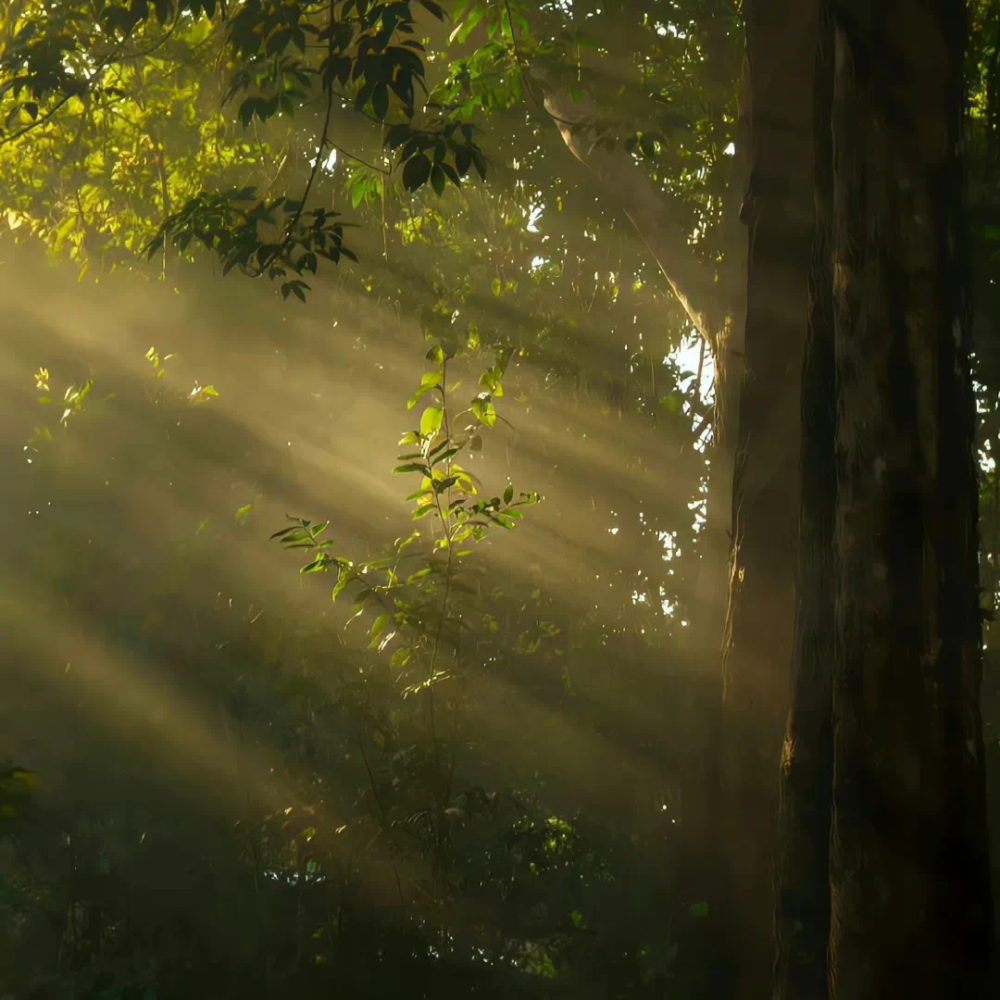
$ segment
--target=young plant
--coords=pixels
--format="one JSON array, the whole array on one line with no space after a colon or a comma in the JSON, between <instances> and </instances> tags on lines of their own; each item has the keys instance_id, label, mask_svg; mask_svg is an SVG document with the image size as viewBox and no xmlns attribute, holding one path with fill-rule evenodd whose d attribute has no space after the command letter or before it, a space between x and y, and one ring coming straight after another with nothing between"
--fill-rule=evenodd
<instances>
[{"instance_id":1,"label":"young plant","mask_svg":"<svg viewBox=\"0 0 1000 1000\"><path fill-rule=\"evenodd\" d=\"M428 368L407 406L412 412L425 397L432 398L422 411L418 427L404 433L399 445L411 449L398 456L397 474L419 476L419 486L405 498L413 504L412 519L433 525L426 543L420 529L394 542L389 557L361 563L331 553L336 542L324 537L329 525L299 518L272 536L288 549L303 549L309 556L300 573L336 571L338 577L332 593L334 601L350 587L354 590L354 618L369 616L369 648L383 652L391 649L391 667L398 671L404 699L420 693L426 706L425 723L436 770L440 771L434 689L453 674L442 663L446 645L456 654L462 630L470 630L458 595L479 596L471 561L475 545L496 528L512 530L523 517L523 508L539 502L538 493L516 493L509 483L501 495L482 497L476 477L456 461L462 452L482 449L481 433L497 424L494 399L502 395L507 356L503 354L479 378L479 392L466 408L454 413L447 380L450 363L465 356L436 343L427 354ZM443 801L451 794L447 781L441 784Z\"/></svg>"}]
</instances>

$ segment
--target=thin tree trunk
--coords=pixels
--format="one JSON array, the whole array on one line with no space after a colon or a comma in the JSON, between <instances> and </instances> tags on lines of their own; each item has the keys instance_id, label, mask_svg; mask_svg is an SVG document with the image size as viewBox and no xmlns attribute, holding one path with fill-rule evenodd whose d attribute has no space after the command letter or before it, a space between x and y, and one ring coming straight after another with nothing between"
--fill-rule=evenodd
<instances>
[{"instance_id":1,"label":"thin tree trunk","mask_svg":"<svg viewBox=\"0 0 1000 1000\"><path fill-rule=\"evenodd\" d=\"M960 0L849 0L838 5L834 100L834 294L839 427L837 433L837 654L833 680L834 773L831 866L830 996L835 999L995 997L989 980L994 936L986 828L984 755L979 700L981 674L974 410L968 351L970 317L960 154L963 91L964 5Z\"/></svg>"},{"instance_id":2,"label":"thin tree trunk","mask_svg":"<svg viewBox=\"0 0 1000 1000\"><path fill-rule=\"evenodd\" d=\"M749 229L746 322L733 495L730 588L723 673L724 725L721 776L727 808L720 832L726 852L727 898L722 902L729 949L735 953L733 995L757 1000L770 992L774 905L772 877L777 808L777 769L789 702L794 613L795 528L799 502L799 399L807 315L807 292L812 216L812 65L788 54L814 50L815 0L754 0L745 4L749 81L751 176L742 216Z\"/></svg>"},{"instance_id":3,"label":"thin tree trunk","mask_svg":"<svg viewBox=\"0 0 1000 1000\"><path fill-rule=\"evenodd\" d=\"M836 498L835 430L835 369L830 232L832 201L832 141L830 116L833 79L833 27L827 0L821 0L817 39L814 121L816 213L810 282L809 323L802 380L801 503L799 523L798 575L795 644L792 672L792 697L780 767L779 844L775 891L775 935L774 1000L824 1000L827 996L827 951L830 923L829 846L833 760L832 747L831 687L834 652L834 541Z\"/></svg>"}]
</instances>

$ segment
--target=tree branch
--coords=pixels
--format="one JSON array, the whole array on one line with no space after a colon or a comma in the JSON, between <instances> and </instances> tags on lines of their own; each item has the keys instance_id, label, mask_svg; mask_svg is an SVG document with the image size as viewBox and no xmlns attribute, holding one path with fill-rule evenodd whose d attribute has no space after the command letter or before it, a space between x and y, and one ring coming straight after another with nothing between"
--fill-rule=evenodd
<instances>
[{"instance_id":1,"label":"tree branch","mask_svg":"<svg viewBox=\"0 0 1000 1000\"><path fill-rule=\"evenodd\" d=\"M687 236L668 215L661 197L646 174L625 153L610 153L585 140L584 134L578 127L590 120L585 101L572 102L568 95L546 91L543 100L544 108L559 130L565 144L574 157L595 174L616 198L620 207L653 257L684 310L699 333L716 347L725 323L726 303L712 271L699 260L688 243Z\"/></svg>"}]
</instances>

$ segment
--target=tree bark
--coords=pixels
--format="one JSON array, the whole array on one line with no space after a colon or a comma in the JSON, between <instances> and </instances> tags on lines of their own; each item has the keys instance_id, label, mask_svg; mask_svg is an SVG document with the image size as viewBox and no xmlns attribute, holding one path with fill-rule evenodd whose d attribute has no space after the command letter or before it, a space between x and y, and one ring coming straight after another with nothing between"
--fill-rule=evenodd
<instances>
[{"instance_id":1,"label":"tree bark","mask_svg":"<svg viewBox=\"0 0 1000 1000\"><path fill-rule=\"evenodd\" d=\"M834 441L836 428L834 330L830 244L832 201L832 158L831 109L833 78L833 26L828 0L821 0L818 25L814 109L815 193L816 210L809 292L809 322L802 379L801 501L799 527L795 644L792 668L792 694L779 775L778 857L775 890L775 954L773 1000L827 1000L827 949L830 925L829 845L833 767L831 706L834 651L834 536L836 504L836 471Z\"/></svg>"},{"instance_id":2,"label":"tree bark","mask_svg":"<svg viewBox=\"0 0 1000 1000\"><path fill-rule=\"evenodd\" d=\"M834 776L830 870L832 906L828 977L832 1000L995 996L990 979L994 935L986 827L984 755L979 700L981 677L974 407L968 351L970 320L960 152L963 103L964 4L959 0L842 0L835 34L833 279L839 426L837 432L837 653L833 677Z\"/></svg>"},{"instance_id":3,"label":"tree bark","mask_svg":"<svg viewBox=\"0 0 1000 1000\"><path fill-rule=\"evenodd\" d=\"M799 486L799 407L803 352L807 323L807 293L812 217L812 63L788 54L814 51L815 0L754 0L745 4L750 103L751 178L741 217L749 228L749 245L744 367L738 418L739 433L733 490L730 589L723 672L724 716L722 778L727 808L721 835L727 851L728 897L724 903L729 947L736 955L733 996L758 999L770 991L774 907L772 875L777 808L776 774L789 701L793 633L795 549Z\"/></svg>"},{"instance_id":4,"label":"tree bark","mask_svg":"<svg viewBox=\"0 0 1000 1000\"><path fill-rule=\"evenodd\" d=\"M626 157L598 148L578 125L594 117L586 102L548 91L544 102L571 153L600 178L621 205L695 326L712 347L716 365L716 406L708 526L701 548L705 572L698 591L700 616L724 626L724 743L718 763L723 796L715 828L722 891L712 899L713 914L724 926L723 993L756 998L768 994L771 973L773 906L771 871L777 801L775 777L788 703L794 613L795 527L798 504L798 430L802 353L807 323L808 248L812 223L811 67L787 57L789 52L812 51L816 0L758 0L746 4L750 141L737 143L737 154L753 166L736 174L753 178L739 217L750 229L749 276L735 239L727 273L718 276L699 262L647 177ZM728 602L712 588L714 574L730 578ZM717 602L726 619L712 614ZM729 552L730 573L722 573Z\"/></svg>"}]
</instances>

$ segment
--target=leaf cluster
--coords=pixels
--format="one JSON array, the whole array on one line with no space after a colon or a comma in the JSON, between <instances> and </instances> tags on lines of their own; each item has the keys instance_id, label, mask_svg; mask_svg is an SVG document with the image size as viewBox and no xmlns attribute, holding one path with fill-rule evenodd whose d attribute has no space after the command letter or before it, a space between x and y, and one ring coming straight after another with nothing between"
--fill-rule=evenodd
<instances>
[{"instance_id":1,"label":"leaf cluster","mask_svg":"<svg viewBox=\"0 0 1000 1000\"><path fill-rule=\"evenodd\" d=\"M497 421L492 399L502 393L503 359L480 375L481 390L465 411L450 412L448 364L456 358L437 343L426 354L430 365L407 406L412 411L428 393L436 398L422 410L419 427L404 433L399 444L418 449L400 454L393 473L419 475L421 485L405 499L413 504L412 519L419 522L432 515L438 528L425 546L419 529L393 543L391 556L359 563L331 553L336 541L323 537L330 525L296 517L293 524L271 535L286 549L307 551L310 559L299 571L304 574L335 571L338 578L331 594L334 601L351 585L354 589L352 620L369 611L375 616L369 628L370 648L384 651L397 640L391 663L408 680L416 670L419 679L404 688L404 696L427 690L450 676L449 672L437 669L441 642L445 638L457 649L457 630L470 628L467 615L450 604L456 593L478 599L482 588L469 580L482 575L467 562L474 549L461 547L483 541L494 526L510 531L524 517L522 508L539 503L537 493L516 493L509 483L500 497L480 498L475 476L455 460L462 452L483 447L477 427L492 427ZM465 413L473 416L472 423L460 424Z\"/></svg>"}]
</instances>

